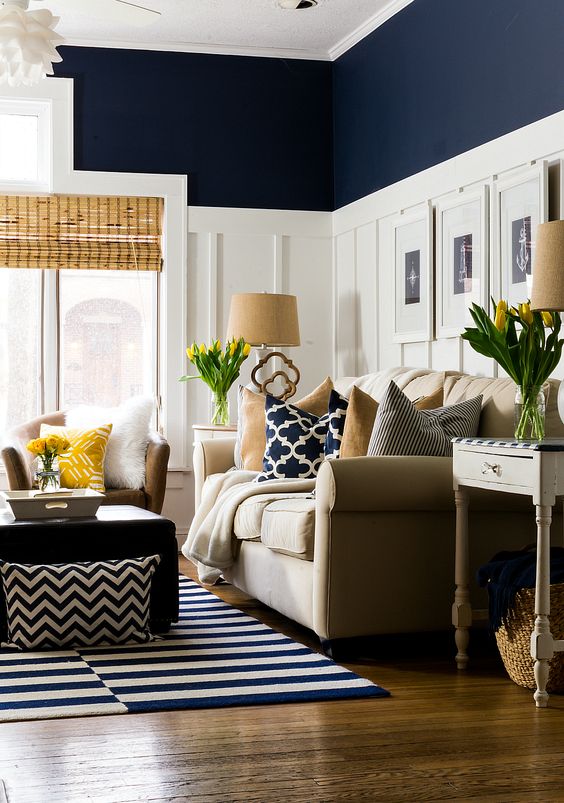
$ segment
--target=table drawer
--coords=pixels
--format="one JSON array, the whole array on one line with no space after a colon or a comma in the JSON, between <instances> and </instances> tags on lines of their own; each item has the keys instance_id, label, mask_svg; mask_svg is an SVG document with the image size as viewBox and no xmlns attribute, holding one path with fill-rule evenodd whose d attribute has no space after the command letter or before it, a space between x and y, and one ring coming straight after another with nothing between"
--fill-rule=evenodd
<instances>
[{"instance_id":1,"label":"table drawer","mask_svg":"<svg viewBox=\"0 0 564 803\"><path fill-rule=\"evenodd\" d=\"M533 454L523 455L522 453L509 455L493 454L489 452L467 451L454 449L454 474L460 480L476 480L496 486L495 484L525 487L532 487L535 480L535 470Z\"/></svg>"}]
</instances>

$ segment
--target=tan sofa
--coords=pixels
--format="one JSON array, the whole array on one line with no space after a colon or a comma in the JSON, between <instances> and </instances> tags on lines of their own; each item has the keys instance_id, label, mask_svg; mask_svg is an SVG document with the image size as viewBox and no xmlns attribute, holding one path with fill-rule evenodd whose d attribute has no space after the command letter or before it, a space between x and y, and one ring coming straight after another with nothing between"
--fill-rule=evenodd
<instances>
[{"instance_id":1,"label":"tan sofa","mask_svg":"<svg viewBox=\"0 0 564 803\"><path fill-rule=\"evenodd\" d=\"M250 497L240 506L233 526L238 548L235 564L224 572L225 579L250 595L314 631L323 641L377 634L441 630L450 626L454 586L454 560L455 520L452 484L452 459L440 457L361 457L324 462L318 475L315 497L308 493L299 498ZM350 391L353 382L378 399L392 378L412 400L433 392L441 384L444 389L444 404L452 404L483 393L483 404L478 435L486 437L512 437L515 387L510 380L410 369L394 369L351 380L339 380L335 386L342 392ZM476 568L501 549L521 547L536 540L534 509L528 497L475 491L471 496L470 523L472 577ZM207 476L233 468L234 439L202 441L195 446L194 465L197 498ZM556 411L557 382L552 382L547 407L547 436L564 437L564 428ZM553 521L553 536L563 531L560 505ZM472 594L485 606L484 592L474 587Z\"/></svg>"}]
</instances>

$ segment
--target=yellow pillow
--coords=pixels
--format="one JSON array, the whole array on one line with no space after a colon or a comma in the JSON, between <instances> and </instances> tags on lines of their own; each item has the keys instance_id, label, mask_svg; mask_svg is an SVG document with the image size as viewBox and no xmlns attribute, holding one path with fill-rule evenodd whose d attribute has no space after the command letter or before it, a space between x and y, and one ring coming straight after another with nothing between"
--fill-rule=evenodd
<instances>
[{"instance_id":1,"label":"yellow pillow","mask_svg":"<svg viewBox=\"0 0 564 803\"><path fill-rule=\"evenodd\" d=\"M112 424L105 424L89 430L84 430L41 424L40 437L50 434L58 434L67 438L71 445L68 451L59 456L58 460L61 477L61 486L67 488L89 488L101 492L105 492L103 466L108 441L112 428Z\"/></svg>"}]
</instances>

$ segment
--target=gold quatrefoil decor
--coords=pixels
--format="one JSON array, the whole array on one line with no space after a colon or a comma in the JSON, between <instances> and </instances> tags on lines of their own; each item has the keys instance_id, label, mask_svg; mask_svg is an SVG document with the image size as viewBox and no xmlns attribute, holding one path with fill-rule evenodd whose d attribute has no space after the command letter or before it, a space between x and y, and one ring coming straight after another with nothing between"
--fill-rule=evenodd
<instances>
[{"instance_id":1,"label":"gold quatrefoil decor","mask_svg":"<svg viewBox=\"0 0 564 803\"><path fill-rule=\"evenodd\" d=\"M285 401L290 398L296 393L297 385L300 379L300 372L291 359L282 353L277 351L273 351L268 353L265 357L258 361L251 374L251 380L261 393L268 393L275 398ZM272 375L265 379L262 383L257 380L257 374L272 358L280 358L288 370L294 374L295 379L291 379L285 370L277 370ZM282 378L284 382L282 393L278 395L268 392L268 387L273 385L277 378Z\"/></svg>"}]
</instances>

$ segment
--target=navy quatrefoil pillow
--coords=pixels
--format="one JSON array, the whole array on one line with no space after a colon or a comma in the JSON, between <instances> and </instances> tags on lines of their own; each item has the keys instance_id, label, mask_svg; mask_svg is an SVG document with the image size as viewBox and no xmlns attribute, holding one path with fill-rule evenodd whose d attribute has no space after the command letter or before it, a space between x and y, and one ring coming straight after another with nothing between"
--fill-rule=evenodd
<instances>
[{"instance_id":1,"label":"navy quatrefoil pillow","mask_svg":"<svg viewBox=\"0 0 564 803\"><path fill-rule=\"evenodd\" d=\"M319 417L288 403L267 395L265 406L266 416L266 448L263 460L263 472L257 477L257 481L294 478L307 479L316 477L322 461L326 458L330 459L339 457L348 401L332 389L330 397L328 411L324 416Z\"/></svg>"},{"instance_id":2,"label":"navy quatrefoil pillow","mask_svg":"<svg viewBox=\"0 0 564 803\"><path fill-rule=\"evenodd\" d=\"M61 564L20 564L0 561L0 568L6 611L8 642L7 646L23 649L35 649L112 644L128 642L145 642L153 638L148 627L151 585L152 577L160 561L159 554L144 558Z\"/></svg>"}]
</instances>

